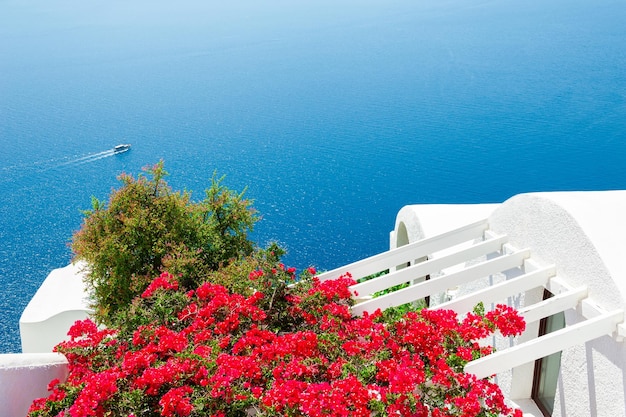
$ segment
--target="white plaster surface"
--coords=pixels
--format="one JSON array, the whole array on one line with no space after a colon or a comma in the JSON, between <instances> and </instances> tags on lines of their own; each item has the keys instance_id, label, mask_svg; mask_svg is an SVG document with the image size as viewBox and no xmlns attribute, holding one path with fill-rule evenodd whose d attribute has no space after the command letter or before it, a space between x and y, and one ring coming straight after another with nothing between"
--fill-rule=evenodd
<instances>
[{"instance_id":1,"label":"white plaster surface","mask_svg":"<svg viewBox=\"0 0 626 417\"><path fill-rule=\"evenodd\" d=\"M71 264L65 267L53 270L44 281L23 312L19 322L22 346L22 353L45 353L52 352L53 346L66 339L69 328L75 321L87 318L90 311L89 305L82 278L81 265L77 264Z\"/></svg>"},{"instance_id":2,"label":"white plaster surface","mask_svg":"<svg viewBox=\"0 0 626 417\"><path fill-rule=\"evenodd\" d=\"M606 191L604 192L564 192L520 194L506 201L489 218L490 228L496 232L508 234L512 243L519 247L531 247L533 258L543 263L556 265L558 275L566 279L569 284L575 286L588 285L590 297L609 311L620 308L626 308L626 284L625 280L626 265L626 191Z\"/></svg>"},{"instance_id":3,"label":"white plaster surface","mask_svg":"<svg viewBox=\"0 0 626 417\"><path fill-rule=\"evenodd\" d=\"M619 288L622 307L626 307L623 303L626 298L626 189L617 191L567 192L540 193L541 197L551 200L565 209L575 220L581 229L587 236L612 278L611 282Z\"/></svg>"},{"instance_id":4,"label":"white plaster surface","mask_svg":"<svg viewBox=\"0 0 626 417\"><path fill-rule=\"evenodd\" d=\"M44 397L48 395L47 387L50 381L54 379L64 380L68 374L67 361L63 355L51 353L45 354L0 354L0 417L25 417L33 399Z\"/></svg>"}]
</instances>

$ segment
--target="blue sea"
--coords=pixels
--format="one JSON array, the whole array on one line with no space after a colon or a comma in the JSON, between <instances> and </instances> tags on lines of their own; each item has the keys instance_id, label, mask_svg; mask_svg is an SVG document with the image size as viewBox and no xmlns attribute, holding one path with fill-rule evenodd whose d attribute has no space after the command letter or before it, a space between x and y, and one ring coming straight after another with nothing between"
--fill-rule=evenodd
<instances>
[{"instance_id":1,"label":"blue sea","mask_svg":"<svg viewBox=\"0 0 626 417\"><path fill-rule=\"evenodd\" d=\"M106 200L121 171L138 175L143 167L163 159L174 189L188 189L200 200L214 170L224 175L227 187L246 191L262 217L252 236L261 246L275 239L288 248L286 263L299 269L314 265L325 270L386 250L397 211L406 204L501 202L518 193L535 191L626 189L626 0L228 0L132 0L0 0L0 352L20 352L18 321L22 311L50 270L66 265L72 259L68 244L93 196ZM130 152L114 155L109 149L120 143L132 143Z\"/></svg>"}]
</instances>

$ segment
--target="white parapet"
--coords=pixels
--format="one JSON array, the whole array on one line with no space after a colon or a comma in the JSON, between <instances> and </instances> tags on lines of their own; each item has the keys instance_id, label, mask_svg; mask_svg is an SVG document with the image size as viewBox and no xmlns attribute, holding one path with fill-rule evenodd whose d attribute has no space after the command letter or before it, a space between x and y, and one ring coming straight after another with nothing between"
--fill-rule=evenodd
<instances>
[{"instance_id":1,"label":"white parapet","mask_svg":"<svg viewBox=\"0 0 626 417\"><path fill-rule=\"evenodd\" d=\"M80 264L72 264L62 268L56 269L51 272L42 284L23 312L19 323L22 347L22 353L51 353L55 345L66 339L68 330L75 321L87 318L90 311L89 304L83 281Z\"/></svg>"},{"instance_id":2,"label":"white parapet","mask_svg":"<svg viewBox=\"0 0 626 417\"><path fill-rule=\"evenodd\" d=\"M30 406L34 399L45 397L48 395L47 387L50 381L55 379L64 380L69 372L66 358L62 354L51 353L39 354L0 354L0 417L22 417L26 415Z\"/></svg>"}]
</instances>

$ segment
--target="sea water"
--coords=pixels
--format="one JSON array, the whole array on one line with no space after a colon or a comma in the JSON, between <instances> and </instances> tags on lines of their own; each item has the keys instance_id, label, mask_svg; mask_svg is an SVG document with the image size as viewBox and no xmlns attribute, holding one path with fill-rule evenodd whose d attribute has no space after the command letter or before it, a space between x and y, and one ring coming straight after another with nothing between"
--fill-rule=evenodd
<instances>
[{"instance_id":1,"label":"sea water","mask_svg":"<svg viewBox=\"0 0 626 417\"><path fill-rule=\"evenodd\" d=\"M121 172L138 174L143 166L164 160L174 189L188 189L200 200L215 169L229 188L247 191L262 217L252 236L261 246L274 239L287 247L286 263L300 269L312 265L326 270L386 250L397 211L406 204L500 202L518 193L535 191L621 189L626 187L626 2L609 0L302 0L156 1L0 0L0 352L19 352L18 316L51 269L65 266L72 259L68 244L93 196L106 199ZM131 142L132 151L113 155L112 146Z\"/></svg>"}]
</instances>

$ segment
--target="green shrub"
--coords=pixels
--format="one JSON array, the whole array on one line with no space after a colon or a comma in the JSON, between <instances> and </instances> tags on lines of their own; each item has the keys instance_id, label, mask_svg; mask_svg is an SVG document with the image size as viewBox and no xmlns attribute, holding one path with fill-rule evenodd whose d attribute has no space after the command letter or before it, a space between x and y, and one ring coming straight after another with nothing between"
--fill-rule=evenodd
<instances>
[{"instance_id":1,"label":"green shrub","mask_svg":"<svg viewBox=\"0 0 626 417\"><path fill-rule=\"evenodd\" d=\"M167 175L162 162L144 169L148 176L140 175L136 178L127 174L120 175L121 188L112 191L107 204L92 197L92 210L86 211L84 221L79 231L74 234L71 246L77 260L85 261L87 265L86 283L93 300L94 316L97 322L106 325L114 324L118 311L129 308L131 301L143 292L153 279L165 270L177 276L182 288L195 288L212 272L235 260L253 253L254 243L247 237L258 219L249 201L244 198L244 193L235 193L222 185L223 178L212 177L210 186L205 192L205 198L199 202L192 202L190 192L173 192L164 179Z\"/></svg>"},{"instance_id":2,"label":"green shrub","mask_svg":"<svg viewBox=\"0 0 626 417\"><path fill-rule=\"evenodd\" d=\"M295 268L286 268L279 258L286 252L275 243L271 243L266 249L257 248L252 254L234 260L229 264L209 273L205 280L213 285L223 286L231 293L249 297L257 293L265 293L267 296L258 301L258 306L264 310L268 316L266 320L267 325L271 330L284 332L292 330L301 324L288 311L286 293L301 296L312 288L312 269L310 268L302 272L298 279L295 274ZM121 335L130 335L142 326L151 325L175 327L172 321L189 303L187 294L180 292L158 292L150 297L135 297L126 309L118 309L114 321ZM175 279L171 274L163 273L153 283L163 279L164 274ZM299 286L291 288L292 284L299 280Z\"/></svg>"}]
</instances>

